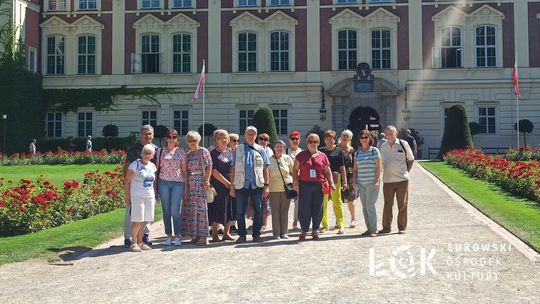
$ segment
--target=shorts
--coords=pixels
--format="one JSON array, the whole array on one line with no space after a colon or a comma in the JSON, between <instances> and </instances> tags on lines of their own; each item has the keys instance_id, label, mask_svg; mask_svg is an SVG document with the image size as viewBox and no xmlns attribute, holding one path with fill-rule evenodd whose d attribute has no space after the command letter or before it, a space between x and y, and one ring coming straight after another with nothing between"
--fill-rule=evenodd
<instances>
[{"instance_id":1,"label":"shorts","mask_svg":"<svg viewBox=\"0 0 540 304\"><path fill-rule=\"evenodd\" d=\"M131 197L131 222L153 222L154 220L155 198L143 198Z\"/></svg>"}]
</instances>

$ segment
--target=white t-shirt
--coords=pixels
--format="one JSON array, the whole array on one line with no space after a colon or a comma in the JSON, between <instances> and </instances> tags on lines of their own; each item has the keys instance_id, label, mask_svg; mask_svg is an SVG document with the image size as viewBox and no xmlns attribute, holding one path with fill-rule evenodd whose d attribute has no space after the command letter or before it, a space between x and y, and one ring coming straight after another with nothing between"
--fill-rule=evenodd
<instances>
[{"instance_id":1,"label":"white t-shirt","mask_svg":"<svg viewBox=\"0 0 540 304\"><path fill-rule=\"evenodd\" d=\"M395 143L391 146L389 142L387 142L381 145L380 151L382 159L383 171L383 183L392 183L405 181L409 180L409 173L407 170L406 160L414 160L414 156L410 147L406 141L402 140L396 139ZM404 145L402 146L399 141Z\"/></svg>"},{"instance_id":2,"label":"white t-shirt","mask_svg":"<svg viewBox=\"0 0 540 304\"><path fill-rule=\"evenodd\" d=\"M157 169L153 162L149 162L146 166L138 159L130 164L127 170L131 170L135 172L130 184L130 193L131 197L144 198L153 198L155 197L153 185Z\"/></svg>"}]
</instances>

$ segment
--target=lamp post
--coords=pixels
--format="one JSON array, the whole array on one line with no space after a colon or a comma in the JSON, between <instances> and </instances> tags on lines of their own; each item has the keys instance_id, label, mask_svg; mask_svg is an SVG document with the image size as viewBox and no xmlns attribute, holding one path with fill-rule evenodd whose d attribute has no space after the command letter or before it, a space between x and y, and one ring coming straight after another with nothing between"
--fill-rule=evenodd
<instances>
[{"instance_id":1,"label":"lamp post","mask_svg":"<svg viewBox=\"0 0 540 304\"><path fill-rule=\"evenodd\" d=\"M6 143L7 125L7 114L3 114L2 117L2 118L4 122L3 139L3 153L6 154Z\"/></svg>"},{"instance_id":2,"label":"lamp post","mask_svg":"<svg viewBox=\"0 0 540 304\"><path fill-rule=\"evenodd\" d=\"M321 98L321 108L319 109L320 119L321 121L325 121L326 120L326 116L325 99L325 91L324 87L322 87L321 92L322 97Z\"/></svg>"}]
</instances>

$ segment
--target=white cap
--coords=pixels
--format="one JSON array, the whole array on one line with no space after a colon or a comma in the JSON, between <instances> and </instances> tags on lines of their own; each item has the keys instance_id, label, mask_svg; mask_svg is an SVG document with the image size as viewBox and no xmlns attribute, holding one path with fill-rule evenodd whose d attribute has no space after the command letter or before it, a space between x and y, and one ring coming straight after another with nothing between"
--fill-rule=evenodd
<instances>
[{"instance_id":1,"label":"white cap","mask_svg":"<svg viewBox=\"0 0 540 304\"><path fill-rule=\"evenodd\" d=\"M253 126L248 126L245 131L246 134L249 130L250 130L254 131L257 135L257 129Z\"/></svg>"}]
</instances>

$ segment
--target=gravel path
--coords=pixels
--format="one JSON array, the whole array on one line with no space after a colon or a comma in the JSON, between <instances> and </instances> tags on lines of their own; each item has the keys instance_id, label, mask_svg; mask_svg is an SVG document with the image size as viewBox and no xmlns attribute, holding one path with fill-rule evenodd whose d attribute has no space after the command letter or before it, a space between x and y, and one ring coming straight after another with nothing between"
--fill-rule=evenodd
<instances>
[{"instance_id":1,"label":"gravel path","mask_svg":"<svg viewBox=\"0 0 540 304\"><path fill-rule=\"evenodd\" d=\"M345 235L339 237L336 230L323 234L320 241L297 242L296 236L286 241L270 240L270 231L263 235L269 240L261 244L249 243L237 246L230 242L215 244L202 248L186 244L179 248L156 246L150 252L130 253L120 246L122 239L112 240L73 262L72 266L54 266L42 261L31 261L0 266L0 303L122 303L148 301L159 303L365 303L540 303L540 263L531 261L460 204L428 176L425 171L415 166L412 176L409 212L409 227L407 235L391 234L374 238L362 238L358 236L364 229L360 203L357 204L358 226L354 229L347 229ZM159 242L163 236L162 223L156 223L152 229L152 237ZM380 220L382 207L382 194L378 204ZM330 207L330 224L334 219Z\"/></svg>"}]
</instances>

